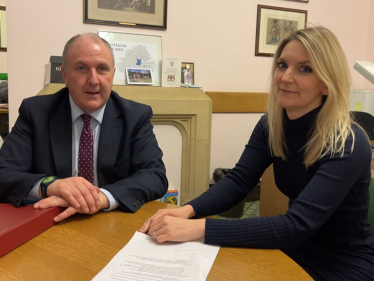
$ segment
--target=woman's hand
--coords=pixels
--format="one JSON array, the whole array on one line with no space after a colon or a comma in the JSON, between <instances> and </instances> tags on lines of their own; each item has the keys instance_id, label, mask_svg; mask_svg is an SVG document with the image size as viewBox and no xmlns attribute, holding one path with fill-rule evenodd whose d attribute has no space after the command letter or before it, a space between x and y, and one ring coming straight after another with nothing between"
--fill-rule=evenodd
<instances>
[{"instance_id":1,"label":"woman's hand","mask_svg":"<svg viewBox=\"0 0 374 281\"><path fill-rule=\"evenodd\" d=\"M191 217L195 216L195 213L192 206L190 205L186 205L181 208L175 209L161 209L157 211L155 215L146 220L146 221L143 225L139 231L143 233L147 233L149 229L153 226L155 222L157 222L162 218L166 216L178 217L179 218L187 219Z\"/></svg>"},{"instance_id":2,"label":"woman's hand","mask_svg":"<svg viewBox=\"0 0 374 281\"><path fill-rule=\"evenodd\" d=\"M205 225L206 221L205 219L191 220L170 216L163 216L158 221L154 221L148 232L151 237L158 242L161 243L168 241L175 242L181 242L192 241L201 238L205 237Z\"/></svg>"}]
</instances>

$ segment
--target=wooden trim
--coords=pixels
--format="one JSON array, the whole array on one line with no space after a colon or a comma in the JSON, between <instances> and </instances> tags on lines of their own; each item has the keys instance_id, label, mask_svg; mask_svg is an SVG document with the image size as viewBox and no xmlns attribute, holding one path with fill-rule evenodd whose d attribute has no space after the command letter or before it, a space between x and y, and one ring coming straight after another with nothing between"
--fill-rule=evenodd
<instances>
[{"instance_id":1,"label":"wooden trim","mask_svg":"<svg viewBox=\"0 0 374 281\"><path fill-rule=\"evenodd\" d=\"M268 93L262 92L221 92L207 91L206 93L212 100L212 112L215 113L261 113L266 112L267 100Z\"/></svg>"}]
</instances>

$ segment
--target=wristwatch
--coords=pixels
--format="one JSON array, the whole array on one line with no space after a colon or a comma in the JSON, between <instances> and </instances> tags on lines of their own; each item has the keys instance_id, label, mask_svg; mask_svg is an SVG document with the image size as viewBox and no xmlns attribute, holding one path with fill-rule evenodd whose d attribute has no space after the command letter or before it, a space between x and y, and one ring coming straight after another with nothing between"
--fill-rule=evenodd
<instances>
[{"instance_id":1,"label":"wristwatch","mask_svg":"<svg viewBox=\"0 0 374 281\"><path fill-rule=\"evenodd\" d=\"M53 176L48 176L46 177L41 181L40 185L41 189L41 193L43 197L43 198L47 198L48 197L47 194L47 190L48 186L54 182L54 181L58 179L57 177Z\"/></svg>"}]
</instances>

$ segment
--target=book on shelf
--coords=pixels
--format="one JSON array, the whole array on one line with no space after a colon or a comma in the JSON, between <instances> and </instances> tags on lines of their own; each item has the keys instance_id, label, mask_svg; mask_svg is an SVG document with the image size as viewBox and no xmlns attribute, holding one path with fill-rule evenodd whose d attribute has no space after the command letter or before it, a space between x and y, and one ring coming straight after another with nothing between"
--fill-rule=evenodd
<instances>
[{"instance_id":1,"label":"book on shelf","mask_svg":"<svg viewBox=\"0 0 374 281\"><path fill-rule=\"evenodd\" d=\"M19 207L17 208L9 204L0 204L0 257L6 254L44 231L51 227L55 224L53 218L62 212L66 208L56 207L42 210L38 209L34 209L33 205Z\"/></svg>"}]
</instances>

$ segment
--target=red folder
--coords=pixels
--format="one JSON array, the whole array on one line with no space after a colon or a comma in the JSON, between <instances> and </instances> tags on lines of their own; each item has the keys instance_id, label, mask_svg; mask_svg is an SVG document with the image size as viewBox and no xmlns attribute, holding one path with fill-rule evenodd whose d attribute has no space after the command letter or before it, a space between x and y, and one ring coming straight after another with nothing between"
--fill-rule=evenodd
<instances>
[{"instance_id":1,"label":"red folder","mask_svg":"<svg viewBox=\"0 0 374 281\"><path fill-rule=\"evenodd\" d=\"M33 205L25 206L17 208L9 204L0 204L0 257L4 255L51 227L55 224L53 218L62 212L66 208L59 207L55 207L43 210L35 209L34 210Z\"/></svg>"}]
</instances>

